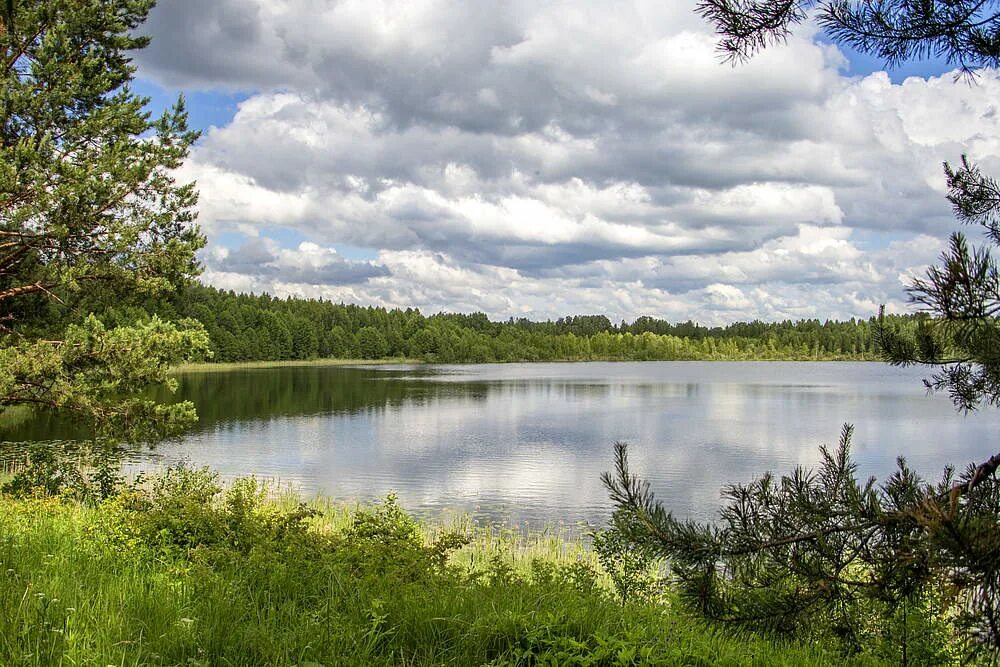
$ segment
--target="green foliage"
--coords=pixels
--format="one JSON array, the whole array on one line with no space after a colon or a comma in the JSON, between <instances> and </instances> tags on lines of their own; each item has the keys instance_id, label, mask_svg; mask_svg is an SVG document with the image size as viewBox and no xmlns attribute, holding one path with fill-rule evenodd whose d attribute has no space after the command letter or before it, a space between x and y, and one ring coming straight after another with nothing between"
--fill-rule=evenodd
<instances>
[{"instance_id":1,"label":"green foliage","mask_svg":"<svg viewBox=\"0 0 1000 667\"><path fill-rule=\"evenodd\" d=\"M10 480L0 486L0 493L10 494L16 497L51 496L70 494L77 494L86 487L86 478L79 466L68 457L57 455L55 448L48 443L33 444L29 451L24 467L12 476Z\"/></svg>"},{"instance_id":2,"label":"green foliage","mask_svg":"<svg viewBox=\"0 0 1000 667\"><path fill-rule=\"evenodd\" d=\"M412 356L421 358L436 354L439 348L439 341L437 336L433 330L422 326L409 341L409 352Z\"/></svg>"},{"instance_id":3,"label":"green foliage","mask_svg":"<svg viewBox=\"0 0 1000 667\"><path fill-rule=\"evenodd\" d=\"M947 391L958 408L969 412L981 405L1000 406L1000 273L989 247L971 247L963 234L956 233L951 236L949 249L941 255L941 265L929 268L924 279L915 280L908 290L911 300L923 309L917 330L901 331L880 319L875 329L876 341L888 362L899 365L923 364L940 366L940 370L925 382L929 389ZM963 223L980 225L993 246L1000 246L1000 184L984 174L963 156L961 167L956 170L945 164L950 200L957 218Z\"/></svg>"},{"instance_id":4,"label":"green foliage","mask_svg":"<svg viewBox=\"0 0 1000 667\"><path fill-rule=\"evenodd\" d=\"M376 359L385 357L388 353L389 349L388 343L382 333L373 327L362 327L356 334L358 348L361 358L370 359Z\"/></svg>"},{"instance_id":5,"label":"green foliage","mask_svg":"<svg viewBox=\"0 0 1000 667\"><path fill-rule=\"evenodd\" d=\"M223 489L216 473L207 468L192 468L184 464L168 468L147 486L135 484L123 488L117 502L107 514L111 519L108 525L118 525L118 533L132 536L140 542L155 549L197 556L202 563L230 561L238 555L251 555L254 551L288 547L302 541L306 533L308 520L317 513L303 504L281 509L267 503L267 488L251 477L237 480L227 489Z\"/></svg>"},{"instance_id":6,"label":"green foliage","mask_svg":"<svg viewBox=\"0 0 1000 667\"><path fill-rule=\"evenodd\" d=\"M654 644L645 643L638 637L619 637L600 634L581 638L577 638L571 628L566 628L564 620L557 614L551 614L537 627L530 628L521 640L518 646L501 659L490 662L489 666L548 665L555 667L567 666L582 667L600 666L615 667L629 667L635 665L657 664Z\"/></svg>"},{"instance_id":7,"label":"green foliage","mask_svg":"<svg viewBox=\"0 0 1000 667\"><path fill-rule=\"evenodd\" d=\"M746 664L750 655L756 664L836 664L846 660L827 645L800 646L751 635L724 635L670 607L638 601L622 608L599 583L596 572L585 563L535 559L527 568L504 551L478 554L471 570L438 555L451 549L404 513L394 499L343 517L336 511L304 510L293 501L269 501L262 486L251 480L239 481L220 492L217 478L202 470L181 468L137 485L124 485L106 501L86 506L64 498L0 499L0 659L1 664L310 664L601 665ZM885 664L871 658L853 664Z\"/></svg>"},{"instance_id":8,"label":"green foliage","mask_svg":"<svg viewBox=\"0 0 1000 667\"><path fill-rule=\"evenodd\" d=\"M523 319L493 322L480 312L472 315L448 313L426 316L414 309L389 309L298 298L277 299L267 295L238 294L191 284L167 299L147 299L128 304L119 303L100 312L103 320L124 326L153 312L165 318L192 318L205 326L216 361L229 362L321 358L374 358L404 356L442 363L572 360L852 359L876 359L871 337L873 320L852 320L844 322L809 320L768 323L755 321L710 328L687 322L674 324L646 316L614 326L605 316L578 316L537 323ZM904 327L915 327L913 318L889 317L889 321Z\"/></svg>"},{"instance_id":9,"label":"green foliage","mask_svg":"<svg viewBox=\"0 0 1000 667\"><path fill-rule=\"evenodd\" d=\"M406 578L421 578L432 570L443 568L450 552L467 544L469 539L455 532L446 532L429 545L425 545L419 524L399 507L396 496L390 493L381 505L371 509L359 509L342 535L349 548L346 552L359 569L380 574L391 568L403 571Z\"/></svg>"},{"instance_id":10,"label":"green foliage","mask_svg":"<svg viewBox=\"0 0 1000 667\"><path fill-rule=\"evenodd\" d=\"M121 454L111 445L100 441L80 443L79 442L34 442L29 445L22 460L17 462L16 471L0 488L0 492L17 498L48 497L71 498L81 502L94 503L108 499L123 487L124 479L121 473Z\"/></svg>"},{"instance_id":11,"label":"green foliage","mask_svg":"<svg viewBox=\"0 0 1000 667\"><path fill-rule=\"evenodd\" d=\"M193 320L174 326L155 318L134 319L123 326L109 328L87 314L117 302L159 296L197 273L195 252L205 244L194 223L197 194L192 184L177 184L174 175L198 134L187 130L183 100L155 120L143 108L149 100L133 95L127 86L135 71L128 52L149 42L135 33L153 5L152 0L128 0L124 2L46 0L10 3L0 31L0 49L5 65L0 72L0 339L0 407L23 405L67 413L99 425L101 432L129 438L159 437L192 422L191 405L159 406L134 396L142 387L163 381L168 365L204 357L208 340Z\"/></svg>"},{"instance_id":12,"label":"green foliage","mask_svg":"<svg viewBox=\"0 0 1000 667\"><path fill-rule=\"evenodd\" d=\"M629 470L626 445L616 444L616 472L602 477L616 505L613 529L635 545L669 560L683 600L701 615L728 623L786 633L837 637L850 650L861 651L873 636L892 636L905 653L922 649L922 663L944 660L942 642L921 643L921 638L945 636L952 623L963 632L972 653L996 651L993 632L999 620L997 603L1000 581L1000 482L973 466L956 481L949 469L938 486L926 485L900 458L898 471L879 488L872 479L860 485L849 452L851 428L846 426L839 447L833 452L823 447L821 465L815 472L800 468L777 480L769 473L748 484L726 487L720 526L677 520L658 503L647 485ZM910 610L908 616L898 619L898 609Z\"/></svg>"},{"instance_id":13,"label":"green foliage","mask_svg":"<svg viewBox=\"0 0 1000 667\"><path fill-rule=\"evenodd\" d=\"M177 382L166 375L170 367L179 363L201 358L208 354L208 337L196 322L186 321L173 325L155 318L135 325L107 329L94 316L88 316L81 325L69 325L62 341L15 341L0 348L0 406L27 405L67 413L96 425L97 435L117 435L134 439L163 437L191 424L195 419L194 407L189 401L165 406L143 396L139 391L151 384L160 384L173 391Z\"/></svg>"},{"instance_id":14,"label":"green foliage","mask_svg":"<svg viewBox=\"0 0 1000 667\"><path fill-rule=\"evenodd\" d=\"M156 543L165 547L178 547L187 549L215 544L224 537L228 517L225 512L220 512L213 502L222 490L216 474L206 468L193 469L183 466L168 468L163 475L155 479L149 492L135 494L133 508L139 510L136 520L141 532Z\"/></svg>"},{"instance_id":15,"label":"green foliage","mask_svg":"<svg viewBox=\"0 0 1000 667\"><path fill-rule=\"evenodd\" d=\"M0 48L6 64L2 72L4 120L0 132L0 305L18 325L30 317L31 295L68 299L73 293L99 283L101 290L154 293L165 290L195 270L193 252L205 243L191 223L197 196L192 184L177 186L171 172L180 165L198 134L187 130L183 101L154 121L142 110L148 100L134 96L126 87L135 70L126 52L144 46L149 39L132 35L154 3L150 0L131 0L123 3L48 1L15 4L15 28L0 32Z\"/></svg>"},{"instance_id":16,"label":"green foliage","mask_svg":"<svg viewBox=\"0 0 1000 667\"><path fill-rule=\"evenodd\" d=\"M934 54L960 66L967 75L975 68L1000 64L1000 14L997 2L972 0L911 2L904 0L865 2L806 0L779 3L772 0L701 0L698 11L714 24L721 38L720 48L732 59L742 59L788 36L791 26L805 19L809 9L834 41L883 58L891 66ZM897 365L923 364L939 366L939 371L924 382L928 389L947 391L958 408L967 412L981 405L1000 406L1000 273L990 247L972 247L963 234L955 233L939 262L908 287L910 299L923 310L913 326L881 314L873 329L876 345L885 360ZM959 572L959 622L981 650L1000 656L1000 575L997 562L1000 551L996 473L1000 465L1000 452L978 466L970 467L960 482L949 487L950 473L936 491L917 489L914 482L900 481L895 485L907 492L906 505L894 508L899 525L918 532L908 537L915 551L900 550L896 555L923 561L927 573L942 575ZM949 199L959 222L981 226L990 245L1000 247L1000 185L963 156L958 169L944 163ZM720 538L693 526L684 526L662 512L656 517L668 530L660 540L675 550L674 540L684 532L703 540L708 553ZM897 537L882 518L860 516L852 504L847 509L861 522L838 530L858 532L850 540L868 540L869 531L882 538ZM651 498L641 488L617 490L630 493L629 503L645 503L652 512ZM795 506L777 507L770 516L777 522L794 516ZM752 507L767 499L768 488L762 487L747 497ZM619 461L620 485L627 480L623 449ZM705 573L702 584L709 591L713 579ZM901 548L890 539L887 554ZM901 464L897 478L904 480L905 467ZM876 563L862 557L870 568ZM901 582L894 590L905 591Z\"/></svg>"},{"instance_id":17,"label":"green foliage","mask_svg":"<svg viewBox=\"0 0 1000 667\"><path fill-rule=\"evenodd\" d=\"M650 599L662 590L664 584L659 578L654 555L644 545L630 539L619 530L613 528L595 532L593 536L593 547L605 572L609 575L623 605L633 601Z\"/></svg>"},{"instance_id":18,"label":"green foliage","mask_svg":"<svg viewBox=\"0 0 1000 667\"><path fill-rule=\"evenodd\" d=\"M982 406L1000 406L1000 273L990 247L973 247L960 232L951 236L949 249L942 254L939 266L930 266L924 279L915 280L908 289L911 301L923 309L915 330L906 331L890 325L880 316L875 329L876 342L888 362L899 365L923 364L940 366L937 372L923 382L932 391L948 391L956 407L967 412ZM934 556L945 567L954 567L968 576L964 584L967 590L958 618L960 624L996 657L1000 652L1000 529L997 518L1000 514L1000 502L996 488L996 472L1000 466L1000 452L978 466L969 468L961 482L948 492L948 504L938 497L923 501L919 508L922 521L934 529L929 532ZM992 247L1000 246L1000 184L984 174L964 157L958 170L945 163L949 194L955 215L962 223L980 225ZM952 527L957 519L963 521L959 529Z\"/></svg>"}]
</instances>

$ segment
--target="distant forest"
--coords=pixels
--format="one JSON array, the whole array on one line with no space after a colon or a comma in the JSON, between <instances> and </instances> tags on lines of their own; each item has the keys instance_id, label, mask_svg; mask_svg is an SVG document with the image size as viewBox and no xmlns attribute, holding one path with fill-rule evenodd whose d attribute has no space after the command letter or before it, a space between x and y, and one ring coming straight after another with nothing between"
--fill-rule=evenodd
<instances>
[{"instance_id":1,"label":"distant forest","mask_svg":"<svg viewBox=\"0 0 1000 667\"><path fill-rule=\"evenodd\" d=\"M241 294L200 285L189 285L169 301L154 304L114 306L101 314L107 325L126 324L155 313L166 319L192 318L201 322L209 333L215 361L226 362L328 358L376 359L402 357L445 363L569 360L867 360L879 358L871 339L873 320L825 321L810 319L772 323L758 321L734 323L724 327L705 327L691 321L675 323L644 316L632 322L613 323L604 315L581 315L540 322L520 318L494 322L484 314L443 313L427 316L415 309L388 309L310 299ZM898 327L916 326L914 316L887 316Z\"/></svg>"}]
</instances>

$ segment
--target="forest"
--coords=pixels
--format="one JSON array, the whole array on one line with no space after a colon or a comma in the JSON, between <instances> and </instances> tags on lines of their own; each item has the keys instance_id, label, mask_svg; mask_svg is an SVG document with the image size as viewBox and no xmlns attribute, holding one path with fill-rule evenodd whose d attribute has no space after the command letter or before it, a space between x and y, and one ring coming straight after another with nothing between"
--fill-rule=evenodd
<instances>
[{"instance_id":1,"label":"forest","mask_svg":"<svg viewBox=\"0 0 1000 667\"><path fill-rule=\"evenodd\" d=\"M872 337L875 318L843 321L808 319L770 323L761 321L739 322L722 327L706 327L693 321L674 323L646 316L616 324L604 315L580 315L539 322L523 318L493 321L485 313L444 313L425 315L415 308L393 309L291 297L283 299L266 295L241 294L192 283L167 300L109 307L99 315L108 326L122 326L148 319L152 313L168 320L194 319L208 331L214 362L230 362L315 359L322 358L363 359L405 358L444 363L469 363L570 360L878 360ZM899 328L916 327L916 316L885 316L888 323Z\"/></svg>"}]
</instances>

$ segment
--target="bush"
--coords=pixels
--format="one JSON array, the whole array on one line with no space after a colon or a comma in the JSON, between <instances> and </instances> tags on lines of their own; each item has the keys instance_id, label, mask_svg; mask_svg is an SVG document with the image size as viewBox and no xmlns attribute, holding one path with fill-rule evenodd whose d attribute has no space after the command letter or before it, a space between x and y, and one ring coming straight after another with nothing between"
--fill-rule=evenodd
<instances>
[{"instance_id":1,"label":"bush","mask_svg":"<svg viewBox=\"0 0 1000 667\"><path fill-rule=\"evenodd\" d=\"M120 472L121 462L120 452L110 444L98 441L80 443L56 441L31 443L11 479L0 487L0 492L17 498L36 497L64 497L86 502L96 502L110 497L124 485L124 479Z\"/></svg>"},{"instance_id":2,"label":"bush","mask_svg":"<svg viewBox=\"0 0 1000 667\"><path fill-rule=\"evenodd\" d=\"M448 554L469 542L467 537L455 532L445 532L429 545L424 543L419 524L399 506L395 494L389 494L381 505L368 509L359 509L353 516L350 524L339 537L340 559L350 563L359 571L379 575L391 570L407 579L418 579L436 571L443 571L447 562Z\"/></svg>"},{"instance_id":3,"label":"bush","mask_svg":"<svg viewBox=\"0 0 1000 667\"><path fill-rule=\"evenodd\" d=\"M620 530L613 530L596 531L593 536L593 546L602 567L610 578L620 601L624 604L638 600L647 600L655 596L665 584L657 574L655 559L651 551L643 545L627 539Z\"/></svg>"}]
</instances>

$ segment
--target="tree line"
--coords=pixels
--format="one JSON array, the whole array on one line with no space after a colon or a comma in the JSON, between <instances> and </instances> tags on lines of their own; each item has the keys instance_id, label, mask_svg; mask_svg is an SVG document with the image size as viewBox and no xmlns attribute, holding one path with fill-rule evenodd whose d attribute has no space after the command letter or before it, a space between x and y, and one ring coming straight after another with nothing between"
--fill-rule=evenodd
<instances>
[{"instance_id":1,"label":"tree line","mask_svg":"<svg viewBox=\"0 0 1000 667\"><path fill-rule=\"evenodd\" d=\"M616 324L604 315L583 315L536 322L524 318L495 321L483 313L444 313L425 315L415 308L391 309L311 299L237 293L191 283L170 299L152 303L109 306L100 317L110 326L125 326L154 315L170 320L192 319L200 323L208 334L215 361L226 362L331 358L370 359L401 357L441 363L577 360L866 360L879 358L873 342L874 319L737 322L723 327L707 327L691 321L674 323L646 316ZM914 316L886 316L890 322L904 329L917 326Z\"/></svg>"}]
</instances>

